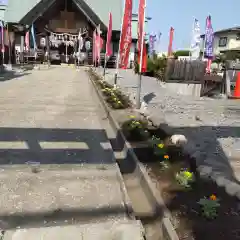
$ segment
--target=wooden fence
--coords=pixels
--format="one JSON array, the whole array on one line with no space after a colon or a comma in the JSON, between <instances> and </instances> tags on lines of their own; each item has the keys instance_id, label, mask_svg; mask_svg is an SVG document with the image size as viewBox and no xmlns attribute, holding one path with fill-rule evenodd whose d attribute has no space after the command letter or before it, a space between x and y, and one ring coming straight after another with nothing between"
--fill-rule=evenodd
<instances>
[{"instance_id":1,"label":"wooden fence","mask_svg":"<svg viewBox=\"0 0 240 240\"><path fill-rule=\"evenodd\" d=\"M206 69L206 63L202 61L197 60L193 61L181 60L169 59L167 65L166 71L166 75L165 77L166 81L170 81L189 82L201 82L204 78L205 73Z\"/></svg>"}]
</instances>

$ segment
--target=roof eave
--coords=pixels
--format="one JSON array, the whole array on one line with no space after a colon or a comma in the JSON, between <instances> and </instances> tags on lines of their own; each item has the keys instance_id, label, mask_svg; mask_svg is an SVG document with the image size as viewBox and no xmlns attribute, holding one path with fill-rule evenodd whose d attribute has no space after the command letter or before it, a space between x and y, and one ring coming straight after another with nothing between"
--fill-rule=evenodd
<instances>
[{"instance_id":1,"label":"roof eave","mask_svg":"<svg viewBox=\"0 0 240 240\"><path fill-rule=\"evenodd\" d=\"M41 1L34 7L24 16L20 19L19 24L26 25L30 25L34 23L37 19L45 13L48 9L50 7L54 4L56 0L44 0L42 1ZM37 15L36 13L37 11Z\"/></svg>"},{"instance_id":2,"label":"roof eave","mask_svg":"<svg viewBox=\"0 0 240 240\"><path fill-rule=\"evenodd\" d=\"M42 0L23 17L19 22L19 24L26 25L30 25L33 23L49 9L56 1L57 0ZM81 0L73 0L73 1L79 9L93 26L101 25L101 29L104 30L107 28L105 25L97 15L90 9L86 3ZM37 11L37 15L36 13Z\"/></svg>"}]
</instances>

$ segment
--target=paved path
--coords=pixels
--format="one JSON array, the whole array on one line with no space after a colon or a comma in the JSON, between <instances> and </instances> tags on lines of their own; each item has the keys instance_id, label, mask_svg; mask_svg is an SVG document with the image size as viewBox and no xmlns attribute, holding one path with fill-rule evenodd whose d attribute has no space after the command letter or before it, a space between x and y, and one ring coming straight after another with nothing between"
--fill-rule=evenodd
<instances>
[{"instance_id":1,"label":"paved path","mask_svg":"<svg viewBox=\"0 0 240 240\"><path fill-rule=\"evenodd\" d=\"M53 67L48 70L34 70L30 72L26 72L21 76L2 78L0 84L0 212L0 228L9 229L6 234L4 240L37 239L88 239L94 234L98 234L101 239L108 239L105 231L100 234L98 225L92 225L93 223L106 222L107 229L120 232L121 223L131 225L139 230L139 224L129 221L124 205L125 201L125 195L121 184L119 170L114 160L111 147L101 123L102 119L102 113L86 73L81 68L80 72L68 67ZM92 227L93 231L83 231ZM28 230L29 226L36 230Z\"/></svg>"},{"instance_id":2,"label":"paved path","mask_svg":"<svg viewBox=\"0 0 240 240\"><path fill-rule=\"evenodd\" d=\"M141 97L150 101L148 106L150 114L162 119L175 129L173 130L177 133L186 135L190 140L187 149L197 157L198 165L206 166L213 170L215 177L219 175L227 177L228 179L240 182L240 102L235 100L216 99L204 98L193 98L189 96L182 96L168 90L164 84L158 82L153 78L147 77L143 77L142 84L142 90ZM137 77L132 70L120 71L118 82L121 88L130 94L133 99L136 95ZM106 76L106 80L113 83L113 78L114 70L109 69ZM99 73L102 73L102 69L98 69ZM239 196L240 194L240 186L239 188Z\"/></svg>"}]
</instances>

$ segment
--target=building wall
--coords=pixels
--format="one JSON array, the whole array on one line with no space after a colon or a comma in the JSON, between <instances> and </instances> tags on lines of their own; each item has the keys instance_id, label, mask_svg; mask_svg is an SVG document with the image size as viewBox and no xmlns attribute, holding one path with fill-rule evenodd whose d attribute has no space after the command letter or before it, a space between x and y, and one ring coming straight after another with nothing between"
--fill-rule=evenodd
<instances>
[{"instance_id":1,"label":"building wall","mask_svg":"<svg viewBox=\"0 0 240 240\"><path fill-rule=\"evenodd\" d=\"M234 33L224 33L216 35L214 41L214 52L215 54L219 54L222 51L230 50L232 49L239 48L240 46L240 38L238 38L238 36L236 32L232 32Z\"/></svg>"},{"instance_id":2,"label":"building wall","mask_svg":"<svg viewBox=\"0 0 240 240\"><path fill-rule=\"evenodd\" d=\"M219 33L215 34L214 39L214 55L217 55L221 53L221 51L231 50L233 49L240 48L240 32L222 32L224 33ZM201 49L203 49L203 38L202 41L202 45Z\"/></svg>"}]
</instances>

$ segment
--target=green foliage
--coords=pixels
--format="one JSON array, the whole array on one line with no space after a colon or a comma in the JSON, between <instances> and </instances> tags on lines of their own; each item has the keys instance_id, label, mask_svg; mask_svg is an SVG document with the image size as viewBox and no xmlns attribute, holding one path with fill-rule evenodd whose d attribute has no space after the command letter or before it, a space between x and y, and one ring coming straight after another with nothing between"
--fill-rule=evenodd
<instances>
[{"instance_id":1,"label":"green foliage","mask_svg":"<svg viewBox=\"0 0 240 240\"><path fill-rule=\"evenodd\" d=\"M135 61L134 64L134 68L135 74L138 74L139 72L139 65L137 61Z\"/></svg>"},{"instance_id":2,"label":"green foliage","mask_svg":"<svg viewBox=\"0 0 240 240\"><path fill-rule=\"evenodd\" d=\"M139 141L147 139L149 136L149 132L148 134L147 128L148 124L147 121L139 120L141 119L136 119L135 117L131 116L131 119L130 119L126 121L122 124L122 129L124 133L128 140L134 140Z\"/></svg>"},{"instance_id":3,"label":"green foliage","mask_svg":"<svg viewBox=\"0 0 240 240\"><path fill-rule=\"evenodd\" d=\"M213 219L217 217L218 213L217 215L217 208L221 207L220 206L219 200L217 199L212 200L210 196L210 198L203 197L205 198L200 199L200 201L198 202L201 206L202 208L202 212L203 216L209 219Z\"/></svg>"},{"instance_id":4,"label":"green foliage","mask_svg":"<svg viewBox=\"0 0 240 240\"><path fill-rule=\"evenodd\" d=\"M187 170L183 170L176 174L176 179L180 185L184 187L185 188L189 188L191 187L190 184L191 183L194 181L194 177L193 173Z\"/></svg>"},{"instance_id":5,"label":"green foliage","mask_svg":"<svg viewBox=\"0 0 240 240\"><path fill-rule=\"evenodd\" d=\"M178 58L180 56L189 56L190 55L190 51L188 50L179 50L173 53L173 54L175 58Z\"/></svg>"},{"instance_id":6,"label":"green foliage","mask_svg":"<svg viewBox=\"0 0 240 240\"><path fill-rule=\"evenodd\" d=\"M233 60L240 59L240 52L236 51L227 51L224 55L225 60Z\"/></svg>"},{"instance_id":7,"label":"green foliage","mask_svg":"<svg viewBox=\"0 0 240 240\"><path fill-rule=\"evenodd\" d=\"M149 75L154 76L160 79L160 80L164 80L164 76L167 64L167 58L165 56L161 57L157 57L157 55L152 56L154 57L148 59L147 64L147 71ZM135 72L136 74L139 73L139 65L136 61L135 63Z\"/></svg>"},{"instance_id":8,"label":"green foliage","mask_svg":"<svg viewBox=\"0 0 240 240\"><path fill-rule=\"evenodd\" d=\"M105 96L105 100L109 103L110 107L114 109L125 109L132 105L131 104L130 99L125 95L117 88L116 88L110 84L105 81L104 81L91 69L90 68L89 73L90 75L93 80L99 87L102 91L103 95Z\"/></svg>"},{"instance_id":9,"label":"green foliage","mask_svg":"<svg viewBox=\"0 0 240 240\"><path fill-rule=\"evenodd\" d=\"M153 149L155 155L158 156L162 157L167 153L165 145L161 139L155 136L152 136L152 139L150 141L150 145ZM163 159L165 158L161 158Z\"/></svg>"}]
</instances>

